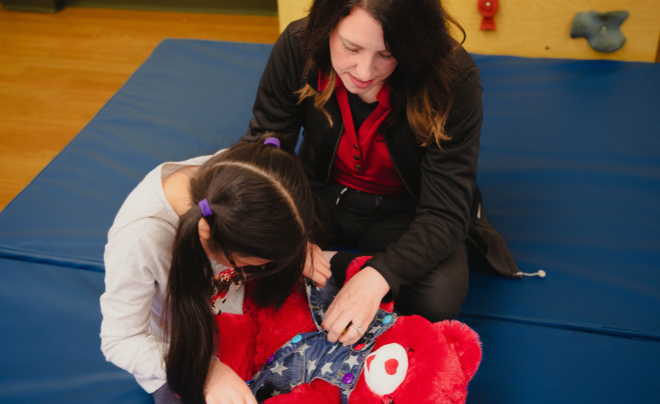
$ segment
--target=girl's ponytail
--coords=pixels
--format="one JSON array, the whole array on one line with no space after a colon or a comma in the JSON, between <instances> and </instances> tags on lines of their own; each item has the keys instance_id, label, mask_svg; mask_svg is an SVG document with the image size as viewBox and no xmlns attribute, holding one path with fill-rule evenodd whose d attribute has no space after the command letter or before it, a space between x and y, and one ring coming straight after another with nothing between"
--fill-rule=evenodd
<instances>
[{"instance_id":1,"label":"girl's ponytail","mask_svg":"<svg viewBox=\"0 0 660 404\"><path fill-rule=\"evenodd\" d=\"M174 243L173 258L169 278L166 305L170 310L170 348L165 358L169 388L178 393L186 404L205 404L204 388L208 372L208 365L216 353L215 340L217 326L209 302L209 298L212 292L213 269L200 241L198 231L198 222L202 216L200 208L195 206L181 217Z\"/></svg>"},{"instance_id":2,"label":"girl's ponytail","mask_svg":"<svg viewBox=\"0 0 660 404\"><path fill-rule=\"evenodd\" d=\"M254 284L250 296L261 306L280 306L299 284L305 264L309 242L319 244L320 229L315 201L300 162L290 153L295 146L295 136L279 135L280 147L255 143L240 143L211 158L199 168L190 182L190 196L194 206L181 217L174 243L173 258L165 307L169 309L171 323L169 327L171 338L166 361L167 379L171 389L181 396L186 404L204 404L204 389L211 361L216 352L217 326L211 308L210 299L213 292L213 269L199 238L198 223L202 217L202 207L195 205L205 198L210 204L211 213L205 219L211 229L207 247L210 253L221 253L227 256L257 257L270 261L255 274Z\"/></svg>"}]
</instances>

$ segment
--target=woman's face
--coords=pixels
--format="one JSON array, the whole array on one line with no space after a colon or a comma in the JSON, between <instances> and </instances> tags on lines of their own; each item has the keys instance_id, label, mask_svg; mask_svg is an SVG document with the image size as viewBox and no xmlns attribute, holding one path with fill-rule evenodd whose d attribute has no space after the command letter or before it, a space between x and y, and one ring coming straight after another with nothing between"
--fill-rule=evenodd
<instances>
[{"instance_id":1,"label":"woman's face","mask_svg":"<svg viewBox=\"0 0 660 404\"><path fill-rule=\"evenodd\" d=\"M382 26L363 9L355 6L347 17L340 21L330 38L330 51L333 68L342 80L349 92L374 100L384 81L392 74L398 62L391 56L384 43Z\"/></svg>"}]
</instances>

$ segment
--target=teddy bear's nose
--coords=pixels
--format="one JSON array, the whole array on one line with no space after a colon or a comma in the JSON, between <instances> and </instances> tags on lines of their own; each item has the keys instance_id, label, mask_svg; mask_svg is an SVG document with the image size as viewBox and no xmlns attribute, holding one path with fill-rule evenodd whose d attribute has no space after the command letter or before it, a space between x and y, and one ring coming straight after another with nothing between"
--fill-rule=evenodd
<instances>
[{"instance_id":1,"label":"teddy bear's nose","mask_svg":"<svg viewBox=\"0 0 660 404\"><path fill-rule=\"evenodd\" d=\"M408 367L408 358L406 350L400 344L392 343L383 346L369 355L366 360L365 377L365 381L372 392L378 395L383 396L393 393L406 378Z\"/></svg>"},{"instance_id":2,"label":"teddy bear's nose","mask_svg":"<svg viewBox=\"0 0 660 404\"><path fill-rule=\"evenodd\" d=\"M399 362L395 359L389 359L384 363L385 370L388 375L392 375L396 374L397 369L399 365Z\"/></svg>"}]
</instances>

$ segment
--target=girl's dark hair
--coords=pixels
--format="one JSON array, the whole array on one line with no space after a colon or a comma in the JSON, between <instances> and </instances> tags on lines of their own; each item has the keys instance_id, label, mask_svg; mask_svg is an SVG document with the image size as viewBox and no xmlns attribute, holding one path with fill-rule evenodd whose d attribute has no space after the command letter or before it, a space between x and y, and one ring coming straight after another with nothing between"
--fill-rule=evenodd
<instances>
[{"instance_id":1,"label":"girl's dark hair","mask_svg":"<svg viewBox=\"0 0 660 404\"><path fill-rule=\"evenodd\" d=\"M168 384L187 403L204 403L204 389L210 362L216 354L217 327L210 303L214 274L211 263L201 244L198 231L198 222L203 217L198 202L207 198L213 214L204 218L212 231L208 247L214 252L273 260L260 271L251 295L260 306L280 306L299 282L306 261L308 240L318 244L319 226L314 199L298 159L281 149L260 143L240 143L211 158L199 168L196 177L190 180L190 191L193 205L180 219L175 238L165 305L169 310L165 325L170 332L170 346L165 358ZM283 146L289 141L283 138Z\"/></svg>"},{"instance_id":2,"label":"girl's dark hair","mask_svg":"<svg viewBox=\"0 0 660 404\"><path fill-rule=\"evenodd\" d=\"M444 9L439 0L315 0L311 8L302 45L307 59L304 77L311 78L318 74L319 69L328 74L329 81L325 91L317 92L306 83L297 93L300 101L313 95L315 107L325 113L332 127L332 119L322 106L330 99L337 77L331 63L329 39L341 20L349 15L354 7L362 8L381 24L386 48L399 63L391 76L391 93L401 100L406 109L408 121L418 141L425 145L450 139L443 130L452 102L452 93L450 85L452 80L452 53L460 45L452 38L449 23L453 23L462 33L465 40L465 31Z\"/></svg>"}]
</instances>

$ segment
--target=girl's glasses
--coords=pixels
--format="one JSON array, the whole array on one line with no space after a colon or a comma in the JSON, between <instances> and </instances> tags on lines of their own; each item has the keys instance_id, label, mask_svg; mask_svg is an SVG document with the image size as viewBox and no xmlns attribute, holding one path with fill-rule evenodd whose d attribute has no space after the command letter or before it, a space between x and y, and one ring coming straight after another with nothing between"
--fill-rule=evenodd
<instances>
[{"instance_id":1,"label":"girl's glasses","mask_svg":"<svg viewBox=\"0 0 660 404\"><path fill-rule=\"evenodd\" d=\"M238 267L230 255L225 255L232 267L214 276L213 281L214 289L211 296L212 307L218 298L222 302L224 302L230 286L234 284L237 288L258 276L259 272L265 268L265 264L261 266L244 266Z\"/></svg>"},{"instance_id":2,"label":"girl's glasses","mask_svg":"<svg viewBox=\"0 0 660 404\"><path fill-rule=\"evenodd\" d=\"M249 265L238 267L233 259L230 255L226 255L227 260L228 260L236 274L239 278L242 283L245 283L253 279L265 268L266 264L259 266Z\"/></svg>"}]
</instances>

